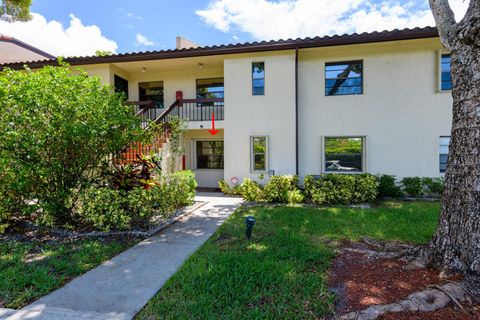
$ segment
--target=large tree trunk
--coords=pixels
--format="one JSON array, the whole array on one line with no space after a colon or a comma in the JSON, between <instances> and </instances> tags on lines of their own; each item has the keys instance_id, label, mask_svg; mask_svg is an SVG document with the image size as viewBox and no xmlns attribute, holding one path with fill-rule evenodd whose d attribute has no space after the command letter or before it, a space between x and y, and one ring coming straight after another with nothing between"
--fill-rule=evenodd
<instances>
[{"instance_id":1,"label":"large tree trunk","mask_svg":"<svg viewBox=\"0 0 480 320\"><path fill-rule=\"evenodd\" d=\"M442 40L446 47L450 49L452 55L453 107L453 116L449 160L445 178L445 188L440 219L434 236L428 245L424 248L423 253L429 263L446 271L457 272L462 272L476 277L480 276L480 0L471 0L470 6L464 19L458 23L454 24L453 14L449 16L448 0L431 0L430 2Z\"/></svg>"}]
</instances>

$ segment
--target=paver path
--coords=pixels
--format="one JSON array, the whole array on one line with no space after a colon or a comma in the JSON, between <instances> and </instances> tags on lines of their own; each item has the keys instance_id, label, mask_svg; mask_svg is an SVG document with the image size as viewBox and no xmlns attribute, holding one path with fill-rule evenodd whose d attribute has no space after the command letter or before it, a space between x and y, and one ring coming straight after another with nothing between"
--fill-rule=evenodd
<instances>
[{"instance_id":1,"label":"paver path","mask_svg":"<svg viewBox=\"0 0 480 320\"><path fill-rule=\"evenodd\" d=\"M242 200L213 193L199 193L196 199L200 201L208 201L208 203L163 231L159 234L140 243L94 269L73 280L63 287L27 306L4 318L9 320L28 319L42 320L71 319L131 319L158 291L192 253L206 241L234 210L238 208Z\"/></svg>"}]
</instances>

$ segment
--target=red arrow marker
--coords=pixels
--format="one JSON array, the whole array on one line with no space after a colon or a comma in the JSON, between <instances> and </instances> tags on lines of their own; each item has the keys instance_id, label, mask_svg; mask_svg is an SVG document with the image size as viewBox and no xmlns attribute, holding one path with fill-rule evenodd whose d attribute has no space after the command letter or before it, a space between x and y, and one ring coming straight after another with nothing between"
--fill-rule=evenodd
<instances>
[{"instance_id":1,"label":"red arrow marker","mask_svg":"<svg viewBox=\"0 0 480 320\"><path fill-rule=\"evenodd\" d=\"M221 130L216 130L215 127L215 122L214 113L212 110L212 129L211 129L207 131L213 135L215 135Z\"/></svg>"}]
</instances>

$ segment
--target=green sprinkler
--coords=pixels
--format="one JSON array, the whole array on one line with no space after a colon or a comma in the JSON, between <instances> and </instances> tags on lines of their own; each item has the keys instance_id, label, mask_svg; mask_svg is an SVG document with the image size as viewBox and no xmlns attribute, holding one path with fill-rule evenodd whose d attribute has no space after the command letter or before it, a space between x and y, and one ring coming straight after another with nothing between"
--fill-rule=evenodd
<instances>
[{"instance_id":1,"label":"green sprinkler","mask_svg":"<svg viewBox=\"0 0 480 320\"><path fill-rule=\"evenodd\" d=\"M253 228L256 222L256 219L252 216L247 216L246 219L246 235L247 239L250 239L251 237Z\"/></svg>"}]
</instances>

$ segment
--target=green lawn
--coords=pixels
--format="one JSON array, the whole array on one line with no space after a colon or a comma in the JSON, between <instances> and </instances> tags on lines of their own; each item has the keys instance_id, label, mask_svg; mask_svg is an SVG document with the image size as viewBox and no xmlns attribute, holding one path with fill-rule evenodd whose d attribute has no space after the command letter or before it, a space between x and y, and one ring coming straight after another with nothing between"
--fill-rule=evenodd
<instances>
[{"instance_id":1,"label":"green lawn","mask_svg":"<svg viewBox=\"0 0 480 320\"><path fill-rule=\"evenodd\" d=\"M13 241L0 241L0 307L19 308L61 286L71 279L98 265L133 245L136 241L108 242L95 240L69 242L61 244L30 243Z\"/></svg>"},{"instance_id":2,"label":"green lawn","mask_svg":"<svg viewBox=\"0 0 480 320\"><path fill-rule=\"evenodd\" d=\"M334 298L326 286L326 273L334 256L334 250L326 245L324 240L357 240L363 237L417 243L424 243L432 236L438 217L439 203L411 203L389 202L377 208L367 209L335 208L320 209L312 208L266 207L242 208L232 215L219 229L182 267L138 315L137 319L311 319L320 318L331 313ZM246 241L244 234L244 217L252 214L257 220L252 240Z\"/></svg>"}]
</instances>

